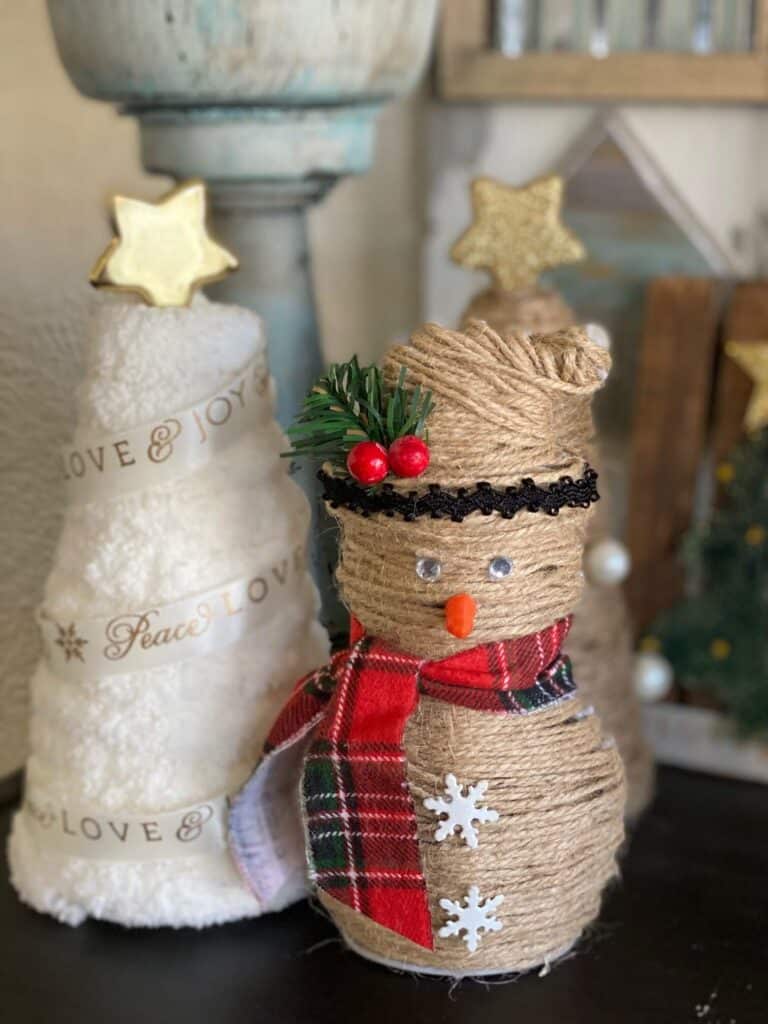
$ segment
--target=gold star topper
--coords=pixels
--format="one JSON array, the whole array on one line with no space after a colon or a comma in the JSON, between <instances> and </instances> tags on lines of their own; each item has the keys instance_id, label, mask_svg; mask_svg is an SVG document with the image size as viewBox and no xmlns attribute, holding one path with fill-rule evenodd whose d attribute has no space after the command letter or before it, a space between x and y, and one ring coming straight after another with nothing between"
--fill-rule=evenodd
<instances>
[{"instance_id":1,"label":"gold star topper","mask_svg":"<svg viewBox=\"0 0 768 1024\"><path fill-rule=\"evenodd\" d=\"M467 267L489 269L500 289L511 291L534 284L543 270L585 258L585 250L579 241L563 224L560 217L564 181L558 176L552 175L535 180L522 188L505 186L489 178L478 178L471 183L474 222L454 245L450 253L454 261Z\"/></svg>"},{"instance_id":2,"label":"gold star topper","mask_svg":"<svg viewBox=\"0 0 768 1024\"><path fill-rule=\"evenodd\" d=\"M237 258L209 236L206 221L206 189L203 181L191 180L183 183L156 202L145 202L119 195L114 197L114 217L118 233L95 264L90 276L90 284L139 293L147 304L160 307L188 305L195 290L203 284L217 280L238 267Z\"/></svg>"},{"instance_id":3,"label":"gold star topper","mask_svg":"<svg viewBox=\"0 0 768 1024\"><path fill-rule=\"evenodd\" d=\"M752 380L754 385L744 418L744 428L751 433L757 431L768 424L768 341L750 342L729 341L726 345L726 353Z\"/></svg>"}]
</instances>

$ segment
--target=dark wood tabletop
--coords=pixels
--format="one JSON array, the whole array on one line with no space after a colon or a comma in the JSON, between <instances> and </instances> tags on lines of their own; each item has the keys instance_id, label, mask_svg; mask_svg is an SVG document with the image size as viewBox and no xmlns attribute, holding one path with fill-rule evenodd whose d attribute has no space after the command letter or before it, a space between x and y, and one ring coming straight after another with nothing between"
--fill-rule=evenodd
<instances>
[{"instance_id":1,"label":"dark wood tabletop","mask_svg":"<svg viewBox=\"0 0 768 1024\"><path fill-rule=\"evenodd\" d=\"M599 924L571 958L557 965L547 977L527 976L512 982L485 984L467 980L460 985L396 974L362 960L343 948L331 924L304 903L273 917L200 931L132 930L91 922L73 930L21 906L8 882L6 868L0 881L0 1020L5 1024L245 1024L456 1024L755 1024L768 1023L768 788L668 769L661 772L658 798L637 829L623 863L622 878L609 893ZM0 833L7 834L12 809L0 809Z\"/></svg>"}]
</instances>

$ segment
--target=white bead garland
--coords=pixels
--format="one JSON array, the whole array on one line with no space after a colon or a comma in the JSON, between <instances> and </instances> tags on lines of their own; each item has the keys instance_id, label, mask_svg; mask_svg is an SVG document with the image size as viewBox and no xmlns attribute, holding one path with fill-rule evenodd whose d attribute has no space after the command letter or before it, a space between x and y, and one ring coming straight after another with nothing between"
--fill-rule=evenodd
<instances>
[{"instance_id":1,"label":"white bead garland","mask_svg":"<svg viewBox=\"0 0 768 1024\"><path fill-rule=\"evenodd\" d=\"M635 657L633 672L633 679L635 691L639 699L644 702L650 703L660 701L669 694L672 685L674 676L672 667L668 660L662 655L654 652L639 652Z\"/></svg>"},{"instance_id":2,"label":"white bead garland","mask_svg":"<svg viewBox=\"0 0 768 1024\"><path fill-rule=\"evenodd\" d=\"M589 546L585 554L584 565L587 576L590 582L600 584L616 584L622 582L627 576L631 567L631 558L628 550L622 542L614 538L605 538Z\"/></svg>"},{"instance_id":3,"label":"white bead garland","mask_svg":"<svg viewBox=\"0 0 768 1024\"><path fill-rule=\"evenodd\" d=\"M602 325L598 323L590 323L585 325L584 329L587 335L592 342L605 350L610 351L611 347L611 336L607 329Z\"/></svg>"}]
</instances>

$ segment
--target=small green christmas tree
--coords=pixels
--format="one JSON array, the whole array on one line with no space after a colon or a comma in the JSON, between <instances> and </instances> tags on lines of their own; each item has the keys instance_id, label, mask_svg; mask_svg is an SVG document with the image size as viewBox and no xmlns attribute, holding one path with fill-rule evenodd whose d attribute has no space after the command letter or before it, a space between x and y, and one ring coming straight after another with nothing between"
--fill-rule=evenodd
<instances>
[{"instance_id":1,"label":"small green christmas tree","mask_svg":"<svg viewBox=\"0 0 768 1024\"><path fill-rule=\"evenodd\" d=\"M688 533L683 546L689 593L683 602L656 620L652 636L645 639L645 647L656 645L672 664L677 679L684 688L705 692L720 700L743 734L768 734L768 428L762 428L738 446L730 460L717 467L717 479L723 490L723 501L714 509L709 523Z\"/></svg>"}]
</instances>

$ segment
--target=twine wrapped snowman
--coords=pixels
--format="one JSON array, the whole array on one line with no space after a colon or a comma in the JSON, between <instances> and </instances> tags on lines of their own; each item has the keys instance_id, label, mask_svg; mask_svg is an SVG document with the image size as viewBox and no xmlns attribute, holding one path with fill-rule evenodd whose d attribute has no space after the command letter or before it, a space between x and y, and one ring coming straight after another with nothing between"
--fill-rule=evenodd
<instances>
[{"instance_id":1,"label":"twine wrapped snowman","mask_svg":"<svg viewBox=\"0 0 768 1024\"><path fill-rule=\"evenodd\" d=\"M479 318L503 336L519 330L536 334L563 329L576 323L575 314L557 291L542 286L537 277L542 270L585 258L583 246L560 221L563 180L554 174L516 189L482 177L471 184L475 221L451 249L454 260L464 266L487 268L494 282L470 301L462 317L463 324ZM639 699L636 691L632 628L621 586L630 569L629 553L622 543L611 535L610 503L604 498L590 524L584 561L586 584L565 649L572 662L582 695L594 704L608 733L615 738L624 763L627 785L627 819L635 821L651 800L654 787L654 762L643 732ZM608 332L597 324L585 328L592 339L607 348L611 345ZM589 457L594 466L605 465L598 444Z\"/></svg>"},{"instance_id":2,"label":"twine wrapped snowman","mask_svg":"<svg viewBox=\"0 0 768 1024\"><path fill-rule=\"evenodd\" d=\"M382 371L336 366L311 395L293 437L296 453L312 450L328 459L321 473L328 503L342 527L339 585L353 617L350 644L326 668L302 680L269 735L264 757L230 813L230 843L241 870L262 900L286 881L287 866L259 809L263 789L274 786L289 801L300 775L300 811L310 878L321 902L353 950L392 967L456 977L521 971L548 963L569 950L598 912L603 888L616 872L616 852L623 838L624 783L620 758L590 708L579 698L562 648L582 586L581 557L591 506L597 498L596 475L585 460L591 436L590 399L607 374L609 355L576 329L541 337L499 336L485 324L473 324L460 333L429 324L387 355Z\"/></svg>"}]
</instances>

